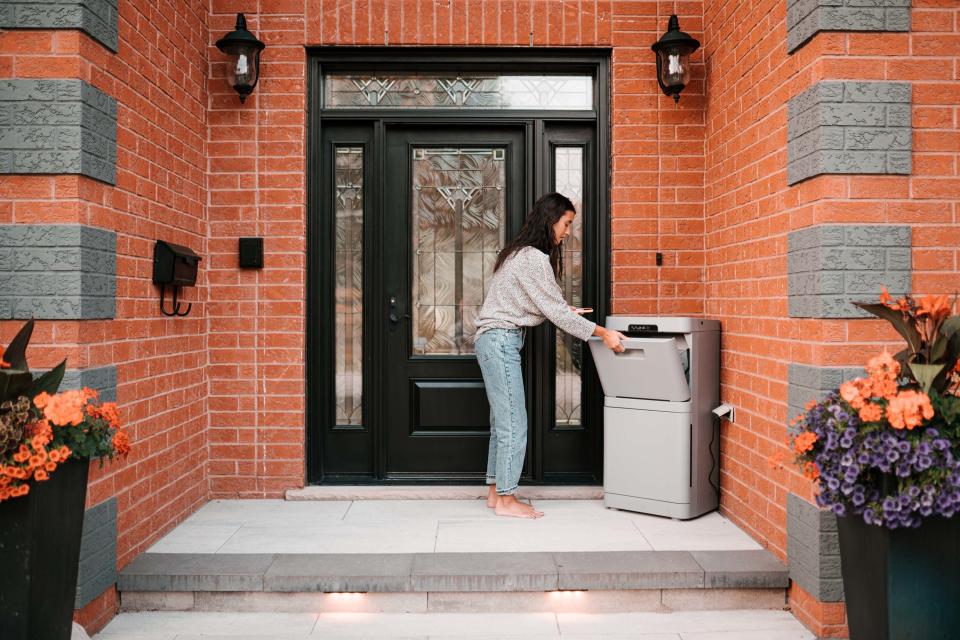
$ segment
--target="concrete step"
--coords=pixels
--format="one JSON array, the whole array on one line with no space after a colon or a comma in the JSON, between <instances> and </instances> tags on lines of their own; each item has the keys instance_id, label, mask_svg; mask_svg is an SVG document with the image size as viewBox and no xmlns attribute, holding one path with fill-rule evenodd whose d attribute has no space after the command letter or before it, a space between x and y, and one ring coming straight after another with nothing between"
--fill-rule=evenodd
<instances>
[{"instance_id":1,"label":"concrete step","mask_svg":"<svg viewBox=\"0 0 960 640\"><path fill-rule=\"evenodd\" d=\"M711 609L776 609L786 605L787 570L766 550L742 551L629 551L542 553L278 554L142 554L120 573L118 584L124 611L172 610L191 611L472 612L495 611L540 612L612 612Z\"/></svg>"},{"instance_id":2,"label":"concrete step","mask_svg":"<svg viewBox=\"0 0 960 640\"><path fill-rule=\"evenodd\" d=\"M325 485L286 490L285 498L290 501L307 501L311 500L326 501L382 500L478 500L487 498L487 488L480 486L404 486L362 485L350 486ZM520 497L525 500L599 500L603 498L603 489L599 486L525 486L520 490Z\"/></svg>"}]
</instances>

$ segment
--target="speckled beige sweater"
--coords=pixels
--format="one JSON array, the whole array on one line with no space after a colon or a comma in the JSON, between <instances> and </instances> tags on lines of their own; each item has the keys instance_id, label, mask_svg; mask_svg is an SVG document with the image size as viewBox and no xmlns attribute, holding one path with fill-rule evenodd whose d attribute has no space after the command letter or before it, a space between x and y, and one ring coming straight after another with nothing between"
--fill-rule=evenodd
<instances>
[{"instance_id":1,"label":"speckled beige sweater","mask_svg":"<svg viewBox=\"0 0 960 640\"><path fill-rule=\"evenodd\" d=\"M569 334L585 340L593 334L596 324L571 311L556 280L547 255L533 247L528 246L519 250L508 258L495 273L476 321L477 335L492 328L512 329L536 326L548 319L559 328Z\"/></svg>"}]
</instances>

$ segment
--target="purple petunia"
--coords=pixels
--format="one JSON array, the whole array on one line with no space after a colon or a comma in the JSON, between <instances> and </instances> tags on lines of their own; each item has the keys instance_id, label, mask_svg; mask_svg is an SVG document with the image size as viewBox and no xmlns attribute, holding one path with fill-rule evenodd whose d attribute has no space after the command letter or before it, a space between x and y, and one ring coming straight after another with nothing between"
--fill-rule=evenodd
<instances>
[{"instance_id":1,"label":"purple petunia","mask_svg":"<svg viewBox=\"0 0 960 640\"><path fill-rule=\"evenodd\" d=\"M960 425L951 425L938 416L928 425L910 429L897 430L884 423L861 423L856 411L835 392L806 411L798 426L800 432L813 432L817 437L813 449L800 456L800 461L814 461L820 474L817 504L839 516L858 515L867 523L893 529L919 527L924 518L935 516L948 517L960 512L960 441Z\"/></svg>"}]
</instances>

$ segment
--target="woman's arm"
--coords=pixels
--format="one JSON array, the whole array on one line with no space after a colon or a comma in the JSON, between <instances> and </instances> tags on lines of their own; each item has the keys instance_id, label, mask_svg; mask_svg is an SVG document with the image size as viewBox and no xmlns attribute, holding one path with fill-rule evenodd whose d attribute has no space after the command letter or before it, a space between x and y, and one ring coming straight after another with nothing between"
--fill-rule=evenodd
<instances>
[{"instance_id":1,"label":"woman's arm","mask_svg":"<svg viewBox=\"0 0 960 640\"><path fill-rule=\"evenodd\" d=\"M565 301L557 284L547 256L538 250L529 250L519 257L525 261L517 277L520 286L540 312L556 326L567 333L584 340L595 334L596 324L574 312Z\"/></svg>"}]
</instances>

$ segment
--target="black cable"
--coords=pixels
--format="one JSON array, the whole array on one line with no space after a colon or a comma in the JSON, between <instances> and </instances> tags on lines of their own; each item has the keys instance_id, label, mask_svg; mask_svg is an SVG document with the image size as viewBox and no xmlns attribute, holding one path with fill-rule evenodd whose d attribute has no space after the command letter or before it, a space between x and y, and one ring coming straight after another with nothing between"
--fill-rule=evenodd
<instances>
[{"instance_id":1,"label":"black cable","mask_svg":"<svg viewBox=\"0 0 960 640\"><path fill-rule=\"evenodd\" d=\"M717 459L714 458L713 450L713 446L716 435L720 429L720 417L715 414L711 413L712 421L712 433L709 447L709 451L711 459L711 469L708 478L709 483L716 491L718 503L719 504L720 495L719 478L719 468L718 471L718 480L717 484L714 484L713 477L713 472L717 465Z\"/></svg>"}]
</instances>

